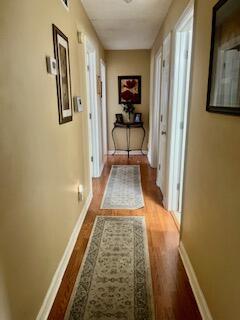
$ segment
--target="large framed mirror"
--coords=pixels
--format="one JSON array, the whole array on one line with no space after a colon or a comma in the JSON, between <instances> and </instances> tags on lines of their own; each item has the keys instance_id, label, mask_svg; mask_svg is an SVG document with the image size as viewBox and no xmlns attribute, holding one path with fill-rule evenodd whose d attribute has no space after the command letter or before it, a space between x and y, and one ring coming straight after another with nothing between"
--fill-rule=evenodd
<instances>
[{"instance_id":1,"label":"large framed mirror","mask_svg":"<svg viewBox=\"0 0 240 320\"><path fill-rule=\"evenodd\" d=\"M240 115L240 0L220 0L213 8L212 33L211 46L208 89L207 102L207 111L229 114Z\"/></svg>"}]
</instances>

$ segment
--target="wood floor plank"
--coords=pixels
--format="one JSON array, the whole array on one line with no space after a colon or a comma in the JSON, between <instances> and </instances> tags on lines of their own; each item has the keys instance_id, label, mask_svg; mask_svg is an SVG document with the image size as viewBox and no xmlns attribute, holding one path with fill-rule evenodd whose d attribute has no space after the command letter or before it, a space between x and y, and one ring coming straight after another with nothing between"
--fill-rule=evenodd
<instances>
[{"instance_id":1,"label":"wood floor plank","mask_svg":"<svg viewBox=\"0 0 240 320\"><path fill-rule=\"evenodd\" d=\"M101 178L93 179L93 199L84 222L57 295L51 311L47 320L63 320L75 282L88 241L96 215L123 216L127 216L136 215L145 216L147 228L150 259L152 275L156 320L202 320L178 251L179 233L171 214L166 211L162 205L162 195L155 183L156 179L156 170L150 167L146 156L133 156L129 159L125 156L108 156ZM113 164L117 165L126 164L139 164L141 168L141 174L142 186L144 195L145 207L137 210L101 210L100 205L111 168Z\"/></svg>"}]
</instances>

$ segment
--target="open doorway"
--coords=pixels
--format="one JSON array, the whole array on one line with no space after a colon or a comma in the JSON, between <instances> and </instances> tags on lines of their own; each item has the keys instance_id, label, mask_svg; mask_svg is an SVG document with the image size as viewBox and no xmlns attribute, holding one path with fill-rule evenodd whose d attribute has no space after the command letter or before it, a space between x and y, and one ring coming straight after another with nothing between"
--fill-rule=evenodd
<instances>
[{"instance_id":1,"label":"open doorway","mask_svg":"<svg viewBox=\"0 0 240 320\"><path fill-rule=\"evenodd\" d=\"M174 65L171 99L172 111L171 109L170 130L169 167L167 209L172 212L176 221L180 226L182 215L182 206L183 194L184 174L185 152L188 115L189 95L192 48L193 20L194 14L194 4L191 2L180 18L174 30L174 55L173 59Z\"/></svg>"}]
</instances>

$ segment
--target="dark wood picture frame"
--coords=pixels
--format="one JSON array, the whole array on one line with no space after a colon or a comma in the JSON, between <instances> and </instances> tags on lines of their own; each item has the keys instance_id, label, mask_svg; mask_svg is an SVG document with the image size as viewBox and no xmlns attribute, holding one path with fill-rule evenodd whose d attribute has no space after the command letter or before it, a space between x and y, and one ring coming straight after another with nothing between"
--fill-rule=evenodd
<instances>
[{"instance_id":1,"label":"dark wood picture frame","mask_svg":"<svg viewBox=\"0 0 240 320\"><path fill-rule=\"evenodd\" d=\"M210 112L233 115L240 115L240 104L239 107L221 106L215 106L211 104L211 96L213 84L213 78L215 51L215 46L216 28L217 16L218 10L224 6L229 0L221 0L213 7L212 20L212 24L211 45L210 57L209 70L208 84L207 101L207 105L206 109L209 113ZM240 7L240 2L237 2L240 0L234 0Z\"/></svg>"},{"instance_id":2,"label":"dark wood picture frame","mask_svg":"<svg viewBox=\"0 0 240 320\"><path fill-rule=\"evenodd\" d=\"M141 80L141 76L137 75L138 76L118 76L118 90L119 100L119 104L123 104L127 102L134 104L141 104L141 85L142 87ZM135 86L126 90L127 91L129 92L129 99L125 100L122 96L123 93L122 88L122 81L126 81L125 80L133 83L134 80L137 81L137 94L133 94L132 91L133 91Z\"/></svg>"},{"instance_id":3,"label":"dark wood picture frame","mask_svg":"<svg viewBox=\"0 0 240 320\"><path fill-rule=\"evenodd\" d=\"M58 104L59 120L59 124L63 124L72 121L73 117L72 101L71 84L70 60L69 55L69 46L68 39L54 24L52 25L53 31L53 35L54 51L55 57L57 64L57 70L58 70L56 78ZM65 76L62 70L63 68L65 68ZM64 56L65 60L63 58Z\"/></svg>"},{"instance_id":4,"label":"dark wood picture frame","mask_svg":"<svg viewBox=\"0 0 240 320\"><path fill-rule=\"evenodd\" d=\"M70 0L61 0L63 4L66 8L67 9L69 9L69 4Z\"/></svg>"},{"instance_id":5,"label":"dark wood picture frame","mask_svg":"<svg viewBox=\"0 0 240 320\"><path fill-rule=\"evenodd\" d=\"M142 113L134 113L134 121L133 119L134 123L142 123Z\"/></svg>"},{"instance_id":6,"label":"dark wood picture frame","mask_svg":"<svg viewBox=\"0 0 240 320\"><path fill-rule=\"evenodd\" d=\"M97 76L97 93L102 99L102 85L101 76Z\"/></svg>"},{"instance_id":7,"label":"dark wood picture frame","mask_svg":"<svg viewBox=\"0 0 240 320\"><path fill-rule=\"evenodd\" d=\"M116 119L116 123L121 124L123 124L124 123L123 114L115 114Z\"/></svg>"}]
</instances>

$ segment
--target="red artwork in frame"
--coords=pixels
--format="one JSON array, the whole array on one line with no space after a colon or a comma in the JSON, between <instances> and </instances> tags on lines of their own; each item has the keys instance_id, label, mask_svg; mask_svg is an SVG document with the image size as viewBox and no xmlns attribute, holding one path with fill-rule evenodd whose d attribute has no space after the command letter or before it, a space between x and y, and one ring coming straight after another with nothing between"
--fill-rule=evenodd
<instances>
[{"instance_id":1,"label":"red artwork in frame","mask_svg":"<svg viewBox=\"0 0 240 320\"><path fill-rule=\"evenodd\" d=\"M134 104L141 104L141 76L120 76L118 77L119 95L119 104L131 103Z\"/></svg>"}]
</instances>

